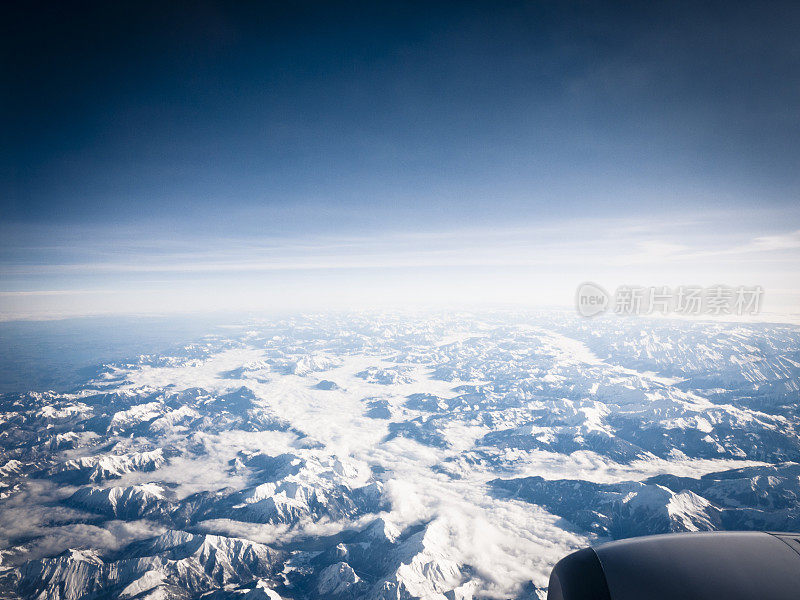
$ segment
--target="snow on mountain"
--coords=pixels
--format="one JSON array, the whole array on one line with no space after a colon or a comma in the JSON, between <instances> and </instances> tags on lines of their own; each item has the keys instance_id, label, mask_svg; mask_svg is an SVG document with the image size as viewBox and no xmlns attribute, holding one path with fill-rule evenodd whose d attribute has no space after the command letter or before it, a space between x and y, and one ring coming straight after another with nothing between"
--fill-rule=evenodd
<instances>
[{"instance_id":1,"label":"snow on mountain","mask_svg":"<svg viewBox=\"0 0 800 600\"><path fill-rule=\"evenodd\" d=\"M667 511L674 530L693 531L706 531L720 528L720 520L715 518L715 511L709 501L690 491L683 491L672 496L667 504Z\"/></svg>"},{"instance_id":2,"label":"snow on mountain","mask_svg":"<svg viewBox=\"0 0 800 600\"><path fill-rule=\"evenodd\" d=\"M363 379L368 382L386 385L395 385L399 383L410 383L414 381L413 368L401 366L386 368L371 366L366 369L355 374L355 376Z\"/></svg>"},{"instance_id":3,"label":"snow on mountain","mask_svg":"<svg viewBox=\"0 0 800 600\"><path fill-rule=\"evenodd\" d=\"M575 526L598 535L616 539L641 535L685 531L713 530L721 528L720 510L705 499L688 490L674 491L661 485L644 482L622 482L614 484L601 484L571 480L545 480L540 477L505 480L495 480L490 483L498 491L540 506L572 522Z\"/></svg>"},{"instance_id":4,"label":"snow on mountain","mask_svg":"<svg viewBox=\"0 0 800 600\"><path fill-rule=\"evenodd\" d=\"M152 472L168 463L161 448L155 450L122 455L91 456L68 460L55 466L51 474L58 479L73 482L91 482L95 483L106 480L119 478L128 473L135 471Z\"/></svg>"},{"instance_id":5,"label":"snow on mountain","mask_svg":"<svg viewBox=\"0 0 800 600\"><path fill-rule=\"evenodd\" d=\"M154 483L125 487L112 487L104 489L100 489L89 487L82 487L65 500L65 504L93 512L103 514L120 519L133 520L148 517L164 516L169 513L173 506L164 496L164 488Z\"/></svg>"},{"instance_id":6,"label":"snow on mountain","mask_svg":"<svg viewBox=\"0 0 800 600\"><path fill-rule=\"evenodd\" d=\"M123 433L135 426L152 421L163 415L167 411L162 402L155 401L134 406L127 410L116 412L111 419L108 429L109 432L118 434Z\"/></svg>"},{"instance_id":7,"label":"snow on mountain","mask_svg":"<svg viewBox=\"0 0 800 600\"><path fill-rule=\"evenodd\" d=\"M307 354L296 359L288 358L272 358L265 361L273 370L287 374L303 376L316 372L328 370L337 366L341 362L334 356L319 354Z\"/></svg>"},{"instance_id":8,"label":"snow on mountain","mask_svg":"<svg viewBox=\"0 0 800 600\"><path fill-rule=\"evenodd\" d=\"M9 478L14 475L22 475L24 468L24 464L18 460L12 459L5 462L0 468L0 476L5 478Z\"/></svg>"},{"instance_id":9,"label":"snow on mountain","mask_svg":"<svg viewBox=\"0 0 800 600\"><path fill-rule=\"evenodd\" d=\"M576 526L592 532L617 538L673 531L691 531L725 529L795 529L800 523L800 465L789 463L772 467L751 467L707 474L699 478L659 475L640 482L626 482L603 484L574 480L546 480L539 477L492 481L491 485L502 494L509 494L540 506L573 522Z\"/></svg>"},{"instance_id":10,"label":"snow on mountain","mask_svg":"<svg viewBox=\"0 0 800 600\"><path fill-rule=\"evenodd\" d=\"M383 599L409 597L445 599L444 593L463 583L463 575L459 564L451 558L451 551L446 526L443 522L435 522L426 526L424 530L413 535L393 549L387 560L393 563L391 574L375 585L370 597Z\"/></svg>"},{"instance_id":11,"label":"snow on mountain","mask_svg":"<svg viewBox=\"0 0 800 600\"><path fill-rule=\"evenodd\" d=\"M361 580L349 564L343 562L339 562L328 566L321 571L318 577L317 592L324 596L340 596L354 592Z\"/></svg>"},{"instance_id":12,"label":"snow on mountain","mask_svg":"<svg viewBox=\"0 0 800 600\"><path fill-rule=\"evenodd\" d=\"M136 597L145 592L152 593L158 591L163 597L172 598L182 597L187 589L200 592L272 575L280 561L280 553L262 545L240 539L209 535L195 535L179 531L171 531L159 537L129 546L121 554L125 558L105 559L96 553L71 549L56 557L27 562L19 569L19 586L24 593L42 600L75 600L101 597L111 592L123 597Z\"/></svg>"},{"instance_id":13,"label":"snow on mountain","mask_svg":"<svg viewBox=\"0 0 800 600\"><path fill-rule=\"evenodd\" d=\"M107 597L224 600L299 598L468 600L474 597L535 598L543 594L551 564L574 548L608 539L673 531L755 529L800 530L800 328L782 325L601 318L588 321L559 314L508 313L405 315L385 313L377 315L311 315L256 321L160 355L152 354L100 367L84 384L69 392L5 394L0 401L0 596L44 600L93 600Z\"/></svg>"}]
</instances>

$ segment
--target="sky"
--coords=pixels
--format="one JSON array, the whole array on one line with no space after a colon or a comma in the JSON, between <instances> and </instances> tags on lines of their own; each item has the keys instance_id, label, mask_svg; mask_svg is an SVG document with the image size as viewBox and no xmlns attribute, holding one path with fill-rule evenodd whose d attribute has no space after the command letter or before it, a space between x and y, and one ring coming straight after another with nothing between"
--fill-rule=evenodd
<instances>
[{"instance_id":1,"label":"sky","mask_svg":"<svg viewBox=\"0 0 800 600\"><path fill-rule=\"evenodd\" d=\"M800 314L800 6L795 3L590 3L539 2L221 3L32 3L3 9L0 179L0 318L7 320L95 314L345 307L439 303L568 305L583 280L606 285L763 285L767 310Z\"/></svg>"}]
</instances>

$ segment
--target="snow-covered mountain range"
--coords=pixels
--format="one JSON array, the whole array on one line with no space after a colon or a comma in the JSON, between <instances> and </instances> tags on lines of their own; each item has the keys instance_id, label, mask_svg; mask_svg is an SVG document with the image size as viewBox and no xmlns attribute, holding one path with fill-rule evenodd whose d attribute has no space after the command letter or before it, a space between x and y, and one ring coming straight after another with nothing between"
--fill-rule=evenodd
<instances>
[{"instance_id":1,"label":"snow-covered mountain range","mask_svg":"<svg viewBox=\"0 0 800 600\"><path fill-rule=\"evenodd\" d=\"M800 530L800 328L790 325L609 318L589 321L563 314L504 313L472 314L300 316L229 327L172 352L105 365L71 391L6 394L0 398L0 588L1 597L55 600L207 598L240 600L292 598L393 599L542 598L553 562L573 549L610 539L664 532L721 529Z\"/></svg>"}]
</instances>

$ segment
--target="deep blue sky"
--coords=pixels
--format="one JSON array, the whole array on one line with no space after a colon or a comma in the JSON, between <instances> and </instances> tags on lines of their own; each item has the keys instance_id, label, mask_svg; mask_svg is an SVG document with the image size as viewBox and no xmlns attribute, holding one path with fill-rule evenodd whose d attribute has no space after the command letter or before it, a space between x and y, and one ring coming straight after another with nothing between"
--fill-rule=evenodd
<instances>
[{"instance_id":1,"label":"deep blue sky","mask_svg":"<svg viewBox=\"0 0 800 600\"><path fill-rule=\"evenodd\" d=\"M249 257L252 245L314 246L314 261L340 254L325 251L328 238L447 233L480 227L488 232L593 219L632 220L645 223L695 221L697 236L727 214L724 237L736 246L764 236L791 236L800 226L797 209L800 180L800 3L565 3L561 2L279 3L32 3L0 18L4 89L0 248L5 292L94 290L132 281L106 265L101 276L90 265L170 263ZM394 265L399 247L384 249Z\"/></svg>"}]
</instances>

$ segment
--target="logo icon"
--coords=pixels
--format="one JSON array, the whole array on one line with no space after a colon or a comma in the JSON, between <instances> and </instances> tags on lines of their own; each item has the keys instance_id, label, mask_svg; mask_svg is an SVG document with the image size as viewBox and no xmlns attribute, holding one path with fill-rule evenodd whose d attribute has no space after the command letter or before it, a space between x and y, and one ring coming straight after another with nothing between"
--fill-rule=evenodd
<instances>
[{"instance_id":1,"label":"logo icon","mask_svg":"<svg viewBox=\"0 0 800 600\"><path fill-rule=\"evenodd\" d=\"M576 297L576 307L579 314L584 317L592 317L602 313L608 309L610 301L610 295L600 286L591 282L585 282L578 286Z\"/></svg>"}]
</instances>

